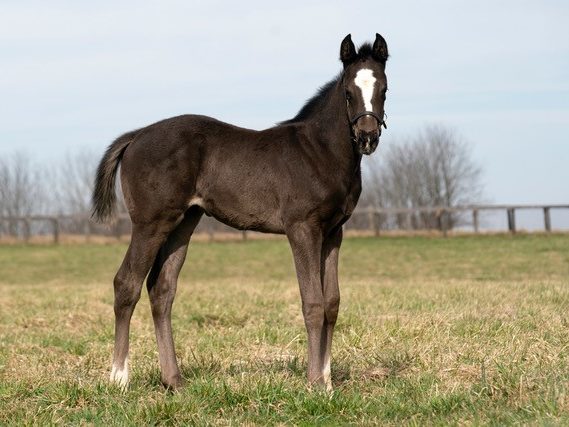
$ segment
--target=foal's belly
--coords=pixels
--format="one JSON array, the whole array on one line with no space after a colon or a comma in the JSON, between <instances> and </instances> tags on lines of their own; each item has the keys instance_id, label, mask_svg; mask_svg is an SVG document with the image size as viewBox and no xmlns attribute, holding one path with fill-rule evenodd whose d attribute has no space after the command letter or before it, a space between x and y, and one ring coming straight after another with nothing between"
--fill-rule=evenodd
<instances>
[{"instance_id":1,"label":"foal's belly","mask_svg":"<svg viewBox=\"0 0 569 427\"><path fill-rule=\"evenodd\" d=\"M198 196L193 197L190 202L190 206L197 205L203 208L206 214L231 227L241 230L252 230L267 233L284 234L284 229L281 217L275 206L267 206L263 203L258 202L253 206L243 201L225 196L216 197Z\"/></svg>"}]
</instances>

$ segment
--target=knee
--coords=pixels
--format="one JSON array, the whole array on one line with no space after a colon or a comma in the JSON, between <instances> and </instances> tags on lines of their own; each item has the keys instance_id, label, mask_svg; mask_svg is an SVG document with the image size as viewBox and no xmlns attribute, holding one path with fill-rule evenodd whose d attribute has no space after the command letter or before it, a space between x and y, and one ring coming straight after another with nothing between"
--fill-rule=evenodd
<instances>
[{"instance_id":1,"label":"knee","mask_svg":"<svg viewBox=\"0 0 569 427\"><path fill-rule=\"evenodd\" d=\"M319 303L307 303L303 305L303 310L304 320L307 327L311 327L322 326L325 318L325 311L323 305Z\"/></svg>"},{"instance_id":2,"label":"knee","mask_svg":"<svg viewBox=\"0 0 569 427\"><path fill-rule=\"evenodd\" d=\"M159 315L163 315L169 312L172 306L174 300L175 294L175 287L171 283L167 283L160 281L157 285L150 289L149 290L149 294L151 305L151 309L154 316Z\"/></svg>"},{"instance_id":3,"label":"knee","mask_svg":"<svg viewBox=\"0 0 569 427\"><path fill-rule=\"evenodd\" d=\"M140 297L140 286L119 273L114 277L115 306L115 310L120 309L124 307L130 307L136 304Z\"/></svg>"},{"instance_id":4,"label":"knee","mask_svg":"<svg viewBox=\"0 0 569 427\"><path fill-rule=\"evenodd\" d=\"M335 295L325 299L325 314L327 323L331 324L335 324L338 316L340 301L340 295Z\"/></svg>"}]
</instances>

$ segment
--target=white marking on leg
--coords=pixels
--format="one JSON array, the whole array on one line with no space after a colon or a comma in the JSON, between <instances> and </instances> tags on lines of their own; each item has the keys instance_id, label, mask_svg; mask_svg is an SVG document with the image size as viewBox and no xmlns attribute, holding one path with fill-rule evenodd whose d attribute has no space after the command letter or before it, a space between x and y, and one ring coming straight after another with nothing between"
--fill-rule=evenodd
<instances>
[{"instance_id":1,"label":"white marking on leg","mask_svg":"<svg viewBox=\"0 0 569 427\"><path fill-rule=\"evenodd\" d=\"M364 105L365 111L369 111L373 112L372 100L376 79L373 75L373 70L365 68L358 71L354 80L354 83L361 89Z\"/></svg>"},{"instance_id":2,"label":"white marking on leg","mask_svg":"<svg viewBox=\"0 0 569 427\"><path fill-rule=\"evenodd\" d=\"M324 363L323 372L322 371L323 378L326 388L327 391L330 392L332 391L331 372L330 357L328 353L325 357Z\"/></svg>"},{"instance_id":3,"label":"white marking on leg","mask_svg":"<svg viewBox=\"0 0 569 427\"><path fill-rule=\"evenodd\" d=\"M127 356L122 367L119 366L115 363L113 363L112 369L110 377L110 381L118 385L125 390L128 385L129 381L128 362L128 356Z\"/></svg>"},{"instance_id":4,"label":"white marking on leg","mask_svg":"<svg viewBox=\"0 0 569 427\"><path fill-rule=\"evenodd\" d=\"M197 197L195 196L191 198L188 204L188 206L193 206L195 205L203 208L203 200L201 197Z\"/></svg>"}]
</instances>

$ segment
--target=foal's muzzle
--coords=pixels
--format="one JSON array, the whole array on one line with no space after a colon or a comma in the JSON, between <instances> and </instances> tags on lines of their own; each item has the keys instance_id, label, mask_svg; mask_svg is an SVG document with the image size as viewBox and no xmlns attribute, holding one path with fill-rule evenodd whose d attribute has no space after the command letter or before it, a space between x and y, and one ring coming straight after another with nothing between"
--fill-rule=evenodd
<instances>
[{"instance_id":1,"label":"foal's muzzle","mask_svg":"<svg viewBox=\"0 0 569 427\"><path fill-rule=\"evenodd\" d=\"M351 122L355 138L360 154L368 155L374 152L378 145L381 134L381 128L382 126L386 127L385 122L380 116L372 112L366 111L355 116Z\"/></svg>"},{"instance_id":2,"label":"foal's muzzle","mask_svg":"<svg viewBox=\"0 0 569 427\"><path fill-rule=\"evenodd\" d=\"M369 155L373 153L377 147L379 143L380 131L379 130L375 131L369 132L361 131L357 132L357 143L358 149L361 154Z\"/></svg>"}]
</instances>

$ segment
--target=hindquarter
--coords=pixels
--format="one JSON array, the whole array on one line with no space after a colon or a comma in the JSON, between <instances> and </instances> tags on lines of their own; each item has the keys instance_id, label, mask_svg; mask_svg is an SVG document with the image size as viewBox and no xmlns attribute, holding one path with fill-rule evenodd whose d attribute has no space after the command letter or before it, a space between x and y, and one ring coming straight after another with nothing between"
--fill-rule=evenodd
<instances>
[{"instance_id":1,"label":"hindquarter","mask_svg":"<svg viewBox=\"0 0 569 427\"><path fill-rule=\"evenodd\" d=\"M157 125L142 130L125 152L121 164L121 183L126 205L133 223L145 223L161 220L175 220L180 218L188 207L188 203L195 191L195 186L201 163L201 138L199 134L193 133L183 127Z\"/></svg>"}]
</instances>

